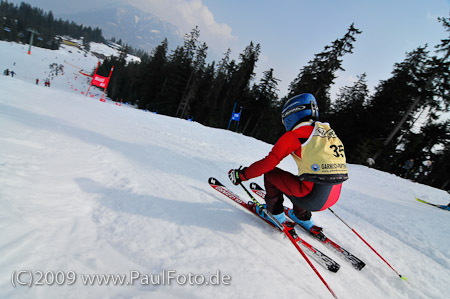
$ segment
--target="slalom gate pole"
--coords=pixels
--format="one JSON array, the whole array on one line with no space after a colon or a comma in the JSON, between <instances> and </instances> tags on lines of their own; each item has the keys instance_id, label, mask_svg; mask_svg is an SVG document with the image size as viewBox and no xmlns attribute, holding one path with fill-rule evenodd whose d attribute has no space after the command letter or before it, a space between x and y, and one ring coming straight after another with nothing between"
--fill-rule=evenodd
<instances>
[{"instance_id":1,"label":"slalom gate pole","mask_svg":"<svg viewBox=\"0 0 450 299\"><path fill-rule=\"evenodd\" d=\"M331 212L349 228L373 251L392 269L401 279L407 281L406 277L403 276L396 271L380 254L360 235L351 227L340 217L330 208L327 209Z\"/></svg>"},{"instance_id":2,"label":"slalom gate pole","mask_svg":"<svg viewBox=\"0 0 450 299\"><path fill-rule=\"evenodd\" d=\"M334 292L324 279L320 274L319 272L309 259L301 248L295 241L291 234L289 233L288 228L280 223L267 209L263 207L241 182L240 185L255 204L256 205L263 210L264 214L274 221L278 229L279 229L286 234L291 241L299 252L323 283L327 288L334 298L338 299L338 298Z\"/></svg>"}]
</instances>

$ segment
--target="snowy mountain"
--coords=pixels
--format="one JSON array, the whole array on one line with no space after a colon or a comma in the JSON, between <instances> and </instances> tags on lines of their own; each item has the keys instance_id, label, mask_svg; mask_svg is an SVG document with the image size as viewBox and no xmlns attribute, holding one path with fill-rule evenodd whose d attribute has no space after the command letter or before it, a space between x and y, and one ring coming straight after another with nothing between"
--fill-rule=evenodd
<instances>
[{"instance_id":1,"label":"snowy mountain","mask_svg":"<svg viewBox=\"0 0 450 299\"><path fill-rule=\"evenodd\" d=\"M262 159L269 151L272 145L229 131L205 127L197 123L142 111L126 105L120 106L111 101L99 102L101 90L96 90L92 98L80 93L87 89L87 78L80 75L79 69L92 70L98 62L94 55L64 47L56 51L34 48L31 55L27 55L27 46L0 42L0 68L15 71L15 77L0 75L0 298L332 298L330 293L288 240L275 230L208 186L207 179L213 175L247 201L247 196L239 187L231 186L227 177L227 170ZM415 201L415 196L437 204L448 204L450 197L446 192L359 165L349 165L350 179L344 183L341 200L332 208L377 250L408 282L402 280L367 246L348 228L328 211L313 214L315 222L323 227L327 234L366 263L364 270L357 271L341 258L301 231L299 235L341 264L340 272L332 273L312 262L339 298L434 298L449 298L448 283L450 279L450 212ZM297 167L289 157L278 166L294 173ZM34 80L51 76L51 88ZM64 72L55 74L50 65L63 65ZM263 186L263 181L260 177L253 180Z\"/></svg>"},{"instance_id":2,"label":"snowy mountain","mask_svg":"<svg viewBox=\"0 0 450 299\"><path fill-rule=\"evenodd\" d=\"M64 19L69 19L86 26L97 27L101 29L105 38L109 39L113 37L117 40L122 39L122 41L136 48L150 51L155 47L160 44L163 39L167 38L169 42L169 46L175 48L177 45L182 44L182 34L178 27L170 23L165 21L154 15L144 12L132 5L120 4L112 4L108 6L100 9L95 9L73 14L64 14L60 16Z\"/></svg>"}]
</instances>

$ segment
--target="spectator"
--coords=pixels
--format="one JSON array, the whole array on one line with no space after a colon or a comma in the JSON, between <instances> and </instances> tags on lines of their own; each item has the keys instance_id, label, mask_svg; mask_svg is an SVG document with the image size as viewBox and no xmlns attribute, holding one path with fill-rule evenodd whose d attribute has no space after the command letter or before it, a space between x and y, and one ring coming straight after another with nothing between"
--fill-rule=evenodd
<instances>
[{"instance_id":1,"label":"spectator","mask_svg":"<svg viewBox=\"0 0 450 299\"><path fill-rule=\"evenodd\" d=\"M404 170L402 177L407 179L414 165L414 159L410 159L406 161L402 167Z\"/></svg>"}]
</instances>

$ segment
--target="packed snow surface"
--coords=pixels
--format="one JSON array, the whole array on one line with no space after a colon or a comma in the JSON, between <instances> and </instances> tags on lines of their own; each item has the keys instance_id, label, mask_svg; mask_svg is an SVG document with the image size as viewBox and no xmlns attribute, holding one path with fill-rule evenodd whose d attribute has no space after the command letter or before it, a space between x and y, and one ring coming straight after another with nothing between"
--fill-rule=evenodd
<instances>
[{"instance_id":1,"label":"packed snow surface","mask_svg":"<svg viewBox=\"0 0 450 299\"><path fill-rule=\"evenodd\" d=\"M80 93L88 88L88 78L79 73L80 69L91 71L98 62L93 56L64 48L55 51L33 48L31 55L27 55L27 46L0 42L0 68L16 71L16 76L0 76L0 298L332 298L330 293L286 237L209 186L207 179L213 175L247 201L244 190L229 184L227 170L262 159L271 150L271 145L233 132L205 127L197 123L138 110L126 105L120 106L111 101L99 102L101 91L96 90L91 97ZM331 273L313 261L318 270L339 298L450 298L450 212L415 201L416 197L438 204L449 204L450 195L446 192L359 165L349 165L350 179L344 183L341 198L332 209L383 256L408 282L404 281L347 227L329 211L313 213L315 223L322 226L329 237L367 263L361 272L354 269L345 261L299 230L302 237L341 264L339 272ZM88 283L87 276L117 274L126 277L125 283ZM51 63L64 64L64 73L53 74L51 88L35 83L35 78L48 78ZM295 164L288 156L278 167L296 173ZM262 177L252 180L263 186ZM130 283L132 274L140 277ZM167 276L176 277L168 283Z\"/></svg>"}]
</instances>

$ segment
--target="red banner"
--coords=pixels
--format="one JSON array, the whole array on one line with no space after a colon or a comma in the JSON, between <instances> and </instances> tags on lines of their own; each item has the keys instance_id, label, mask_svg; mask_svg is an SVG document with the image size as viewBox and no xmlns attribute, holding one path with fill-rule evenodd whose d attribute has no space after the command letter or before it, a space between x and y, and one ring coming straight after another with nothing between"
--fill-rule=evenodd
<instances>
[{"instance_id":1,"label":"red banner","mask_svg":"<svg viewBox=\"0 0 450 299\"><path fill-rule=\"evenodd\" d=\"M105 77L95 74L92 80L92 82L91 84L102 88L106 88L108 84L109 80L109 78L107 77Z\"/></svg>"}]
</instances>

